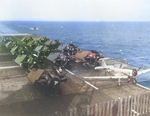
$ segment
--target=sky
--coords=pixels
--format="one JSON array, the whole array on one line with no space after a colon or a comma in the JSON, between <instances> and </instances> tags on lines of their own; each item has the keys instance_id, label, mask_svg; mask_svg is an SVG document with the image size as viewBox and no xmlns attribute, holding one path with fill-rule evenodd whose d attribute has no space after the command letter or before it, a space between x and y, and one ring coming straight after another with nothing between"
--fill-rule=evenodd
<instances>
[{"instance_id":1,"label":"sky","mask_svg":"<svg viewBox=\"0 0 150 116\"><path fill-rule=\"evenodd\" d=\"M21 20L37 21L41 20L42 21L150 21L150 0L0 0L0 21L13 20L18 20L23 21Z\"/></svg>"}]
</instances>

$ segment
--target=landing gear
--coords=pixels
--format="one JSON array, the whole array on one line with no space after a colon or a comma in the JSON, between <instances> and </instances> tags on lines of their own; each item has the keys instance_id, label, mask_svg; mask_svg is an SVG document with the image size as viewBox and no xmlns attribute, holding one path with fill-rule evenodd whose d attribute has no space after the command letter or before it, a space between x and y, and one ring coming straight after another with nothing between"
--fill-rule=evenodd
<instances>
[{"instance_id":1,"label":"landing gear","mask_svg":"<svg viewBox=\"0 0 150 116\"><path fill-rule=\"evenodd\" d=\"M132 81L135 85L137 82L137 81L136 77L133 77Z\"/></svg>"},{"instance_id":2,"label":"landing gear","mask_svg":"<svg viewBox=\"0 0 150 116\"><path fill-rule=\"evenodd\" d=\"M136 69L133 69L132 72L132 76L128 76L128 84L131 80L132 82L132 83L136 84L137 82L137 81L136 77L138 73Z\"/></svg>"},{"instance_id":3,"label":"landing gear","mask_svg":"<svg viewBox=\"0 0 150 116\"><path fill-rule=\"evenodd\" d=\"M131 80L133 84L136 84L137 82L137 80L135 76L128 76L128 82L127 82L128 84Z\"/></svg>"},{"instance_id":4,"label":"landing gear","mask_svg":"<svg viewBox=\"0 0 150 116\"><path fill-rule=\"evenodd\" d=\"M118 86L121 86L121 81L119 77L118 80Z\"/></svg>"}]
</instances>

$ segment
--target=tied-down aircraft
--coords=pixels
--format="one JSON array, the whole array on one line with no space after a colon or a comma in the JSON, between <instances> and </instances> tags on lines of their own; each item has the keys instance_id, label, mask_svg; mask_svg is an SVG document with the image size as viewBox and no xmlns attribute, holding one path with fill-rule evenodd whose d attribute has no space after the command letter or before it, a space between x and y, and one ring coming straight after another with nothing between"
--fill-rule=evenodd
<instances>
[{"instance_id":1,"label":"tied-down aircraft","mask_svg":"<svg viewBox=\"0 0 150 116\"><path fill-rule=\"evenodd\" d=\"M107 65L105 60L108 60L112 58L102 58L101 60L100 58L101 65L99 66L97 66L93 69L98 70L105 70L105 75L103 76L95 77L97 76L93 77L83 77L87 79L87 78L98 79L118 79L118 83L119 87L121 84L121 80L119 79L128 79L128 82L132 81L133 83L137 83L136 76L146 73L150 71L150 69L147 69L143 70L141 69L145 67L143 66L139 68L132 68L127 66L129 65L124 63L122 64L117 64L111 65ZM107 73L114 73L114 76L107 76ZM118 73L122 73L122 75L119 74L118 76Z\"/></svg>"}]
</instances>

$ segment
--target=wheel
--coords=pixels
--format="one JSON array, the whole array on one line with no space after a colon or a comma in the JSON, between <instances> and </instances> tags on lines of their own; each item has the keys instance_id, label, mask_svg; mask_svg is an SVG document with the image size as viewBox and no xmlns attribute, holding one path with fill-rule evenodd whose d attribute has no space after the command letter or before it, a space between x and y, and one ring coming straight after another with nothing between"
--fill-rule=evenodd
<instances>
[{"instance_id":1,"label":"wheel","mask_svg":"<svg viewBox=\"0 0 150 116\"><path fill-rule=\"evenodd\" d=\"M119 77L118 80L118 86L121 86L121 81Z\"/></svg>"},{"instance_id":2,"label":"wheel","mask_svg":"<svg viewBox=\"0 0 150 116\"><path fill-rule=\"evenodd\" d=\"M136 78L133 78L132 81L135 85L137 82Z\"/></svg>"},{"instance_id":3,"label":"wheel","mask_svg":"<svg viewBox=\"0 0 150 116\"><path fill-rule=\"evenodd\" d=\"M121 86L121 82L118 82L118 86Z\"/></svg>"}]
</instances>

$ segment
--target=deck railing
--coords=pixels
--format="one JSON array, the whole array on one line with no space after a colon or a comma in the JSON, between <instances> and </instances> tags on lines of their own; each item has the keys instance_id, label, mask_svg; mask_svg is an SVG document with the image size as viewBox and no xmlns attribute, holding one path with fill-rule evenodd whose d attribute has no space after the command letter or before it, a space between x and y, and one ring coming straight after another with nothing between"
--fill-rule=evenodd
<instances>
[{"instance_id":1,"label":"deck railing","mask_svg":"<svg viewBox=\"0 0 150 116\"><path fill-rule=\"evenodd\" d=\"M150 94L141 94L143 95L129 96L125 98L120 98L113 100L101 103L96 104L94 105L80 106L79 108L75 108L71 109L67 112L66 111L65 116L138 116L143 114L147 114L150 113ZM59 112L57 112L57 116L64 116Z\"/></svg>"}]
</instances>

